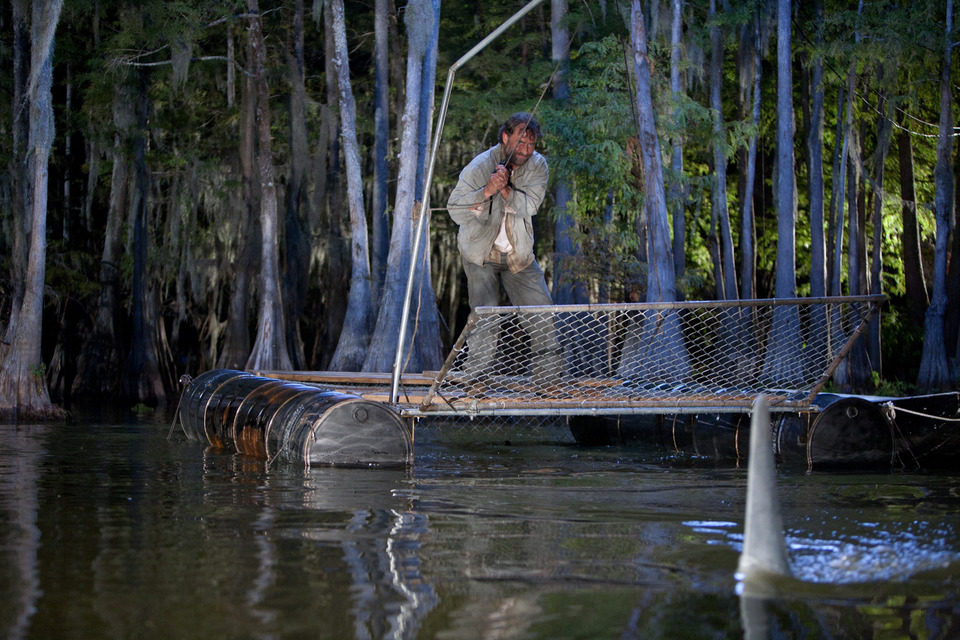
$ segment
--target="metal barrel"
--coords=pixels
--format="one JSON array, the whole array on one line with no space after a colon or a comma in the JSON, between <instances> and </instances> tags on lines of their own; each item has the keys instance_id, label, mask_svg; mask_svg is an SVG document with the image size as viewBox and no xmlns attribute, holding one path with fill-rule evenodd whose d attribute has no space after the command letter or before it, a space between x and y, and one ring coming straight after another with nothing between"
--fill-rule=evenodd
<instances>
[{"instance_id":1,"label":"metal barrel","mask_svg":"<svg viewBox=\"0 0 960 640\"><path fill-rule=\"evenodd\" d=\"M222 446L221 442L210 437L215 435L206 432L206 412L211 400L215 400L218 405L221 397L218 392L221 387L232 379L250 376L244 372L231 370L213 370L204 373L190 381L188 385L183 391L180 406L180 415L181 423L188 438L198 440L206 440L215 446Z\"/></svg>"},{"instance_id":2,"label":"metal barrel","mask_svg":"<svg viewBox=\"0 0 960 640\"><path fill-rule=\"evenodd\" d=\"M810 427L806 440L807 462L810 469L858 468L863 469L891 469L897 451L893 425L878 403L856 396L845 396L831 402L817 415Z\"/></svg>"},{"instance_id":3,"label":"metal barrel","mask_svg":"<svg viewBox=\"0 0 960 640\"><path fill-rule=\"evenodd\" d=\"M215 448L232 449L239 453L271 460L279 459L306 465L371 466L404 466L412 462L412 440L409 429L397 413L388 406L353 395L231 370L211 370L190 381L182 396L180 418L188 438L207 441Z\"/></svg>"}]
</instances>

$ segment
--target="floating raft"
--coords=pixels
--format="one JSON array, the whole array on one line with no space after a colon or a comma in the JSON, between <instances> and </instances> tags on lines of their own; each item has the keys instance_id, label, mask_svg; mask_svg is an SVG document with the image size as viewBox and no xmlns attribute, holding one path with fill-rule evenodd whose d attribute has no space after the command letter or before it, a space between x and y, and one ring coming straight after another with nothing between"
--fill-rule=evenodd
<instances>
[{"instance_id":1,"label":"floating raft","mask_svg":"<svg viewBox=\"0 0 960 640\"><path fill-rule=\"evenodd\" d=\"M422 420L441 420L564 417L579 444L660 444L670 450L718 459L744 459L749 416L755 398L763 393L775 415L772 438L781 457L804 461L808 468L860 468L925 467L949 460L959 450L957 394L914 398L884 399L821 393L823 387L885 298L879 296L833 298L477 308L439 371L404 373L396 380L388 373L214 370L190 381L182 399L182 422L188 435L219 447L271 460L282 459L309 465L405 465L412 460L412 423ZM472 350L495 357L477 363L469 357Z\"/></svg>"},{"instance_id":2,"label":"floating raft","mask_svg":"<svg viewBox=\"0 0 960 640\"><path fill-rule=\"evenodd\" d=\"M264 377L240 371L220 369L207 372L189 381L183 392L179 417L188 438L208 442L211 446L273 461L277 459L309 466L322 465L380 467L405 466L412 461L413 444L409 427L389 405L370 401L359 396L300 383Z\"/></svg>"}]
</instances>

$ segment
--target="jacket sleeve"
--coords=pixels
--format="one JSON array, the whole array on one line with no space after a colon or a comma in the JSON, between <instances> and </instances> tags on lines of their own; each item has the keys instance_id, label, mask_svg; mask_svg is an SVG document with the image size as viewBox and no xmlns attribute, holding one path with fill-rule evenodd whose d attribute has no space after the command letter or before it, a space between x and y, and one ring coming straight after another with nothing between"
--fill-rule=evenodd
<instances>
[{"instance_id":1,"label":"jacket sleeve","mask_svg":"<svg viewBox=\"0 0 960 640\"><path fill-rule=\"evenodd\" d=\"M525 167L522 177L514 181L514 188L507 199L506 206L514 210L518 215L529 218L536 214L544 198L548 182L548 167L545 157L538 155L532 157Z\"/></svg>"},{"instance_id":2,"label":"jacket sleeve","mask_svg":"<svg viewBox=\"0 0 960 640\"><path fill-rule=\"evenodd\" d=\"M483 206L479 215L472 209L477 205L484 203L483 191L492 172L485 169L484 164L478 156L461 171L457 184L449 196L447 204L448 212L451 217L458 225L476 221L484 216L489 216L489 207Z\"/></svg>"}]
</instances>

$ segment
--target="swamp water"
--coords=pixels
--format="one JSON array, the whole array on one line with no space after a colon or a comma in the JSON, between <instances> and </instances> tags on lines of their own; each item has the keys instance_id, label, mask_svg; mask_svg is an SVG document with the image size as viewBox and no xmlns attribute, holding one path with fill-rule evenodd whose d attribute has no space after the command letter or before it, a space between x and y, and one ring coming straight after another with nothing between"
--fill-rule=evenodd
<instances>
[{"instance_id":1,"label":"swamp water","mask_svg":"<svg viewBox=\"0 0 960 640\"><path fill-rule=\"evenodd\" d=\"M396 470L291 467L215 451L170 432L169 416L117 420L75 419L70 425L0 426L0 638L710 638L960 638L960 473L827 474L780 470L778 491L796 580L784 581L780 596L743 608L734 574L742 539L746 470L733 464L672 458L654 450L578 447L563 426L417 425L413 468Z\"/></svg>"}]
</instances>

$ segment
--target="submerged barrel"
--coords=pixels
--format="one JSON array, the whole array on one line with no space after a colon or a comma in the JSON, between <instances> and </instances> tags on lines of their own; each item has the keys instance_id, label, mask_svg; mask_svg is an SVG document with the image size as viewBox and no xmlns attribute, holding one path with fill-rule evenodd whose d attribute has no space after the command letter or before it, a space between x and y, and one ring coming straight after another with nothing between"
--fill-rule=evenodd
<instances>
[{"instance_id":1,"label":"submerged barrel","mask_svg":"<svg viewBox=\"0 0 960 640\"><path fill-rule=\"evenodd\" d=\"M180 419L188 438L209 442L212 447L232 449L239 453L273 460L278 459L306 465L375 466L404 466L412 461L412 440L409 429L397 413L387 406L353 395L302 384L274 379L234 370L219 369L207 372L190 381L182 393Z\"/></svg>"},{"instance_id":2,"label":"submerged barrel","mask_svg":"<svg viewBox=\"0 0 960 640\"><path fill-rule=\"evenodd\" d=\"M892 467L896 451L893 425L879 404L859 396L839 396L835 398L829 394L823 394L822 402L828 402L812 422L806 437L807 464L809 469L888 469Z\"/></svg>"}]
</instances>

